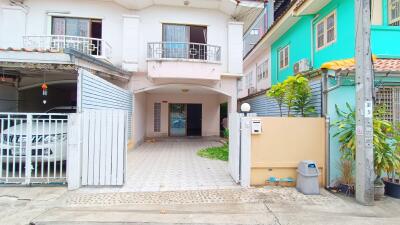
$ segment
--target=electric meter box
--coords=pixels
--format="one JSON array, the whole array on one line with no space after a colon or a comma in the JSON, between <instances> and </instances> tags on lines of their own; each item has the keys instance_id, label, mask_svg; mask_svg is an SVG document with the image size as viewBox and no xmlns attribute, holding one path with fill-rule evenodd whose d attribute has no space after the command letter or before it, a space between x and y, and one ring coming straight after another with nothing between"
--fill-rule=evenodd
<instances>
[{"instance_id":1,"label":"electric meter box","mask_svg":"<svg viewBox=\"0 0 400 225\"><path fill-rule=\"evenodd\" d=\"M261 120L257 119L253 119L251 122L251 133L254 134L261 134L262 130L262 125Z\"/></svg>"}]
</instances>

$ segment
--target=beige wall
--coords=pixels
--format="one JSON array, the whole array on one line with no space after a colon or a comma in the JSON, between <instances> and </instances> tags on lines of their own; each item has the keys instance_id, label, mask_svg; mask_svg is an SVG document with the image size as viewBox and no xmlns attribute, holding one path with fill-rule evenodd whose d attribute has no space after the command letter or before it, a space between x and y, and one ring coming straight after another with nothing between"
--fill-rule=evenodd
<instances>
[{"instance_id":1,"label":"beige wall","mask_svg":"<svg viewBox=\"0 0 400 225\"><path fill-rule=\"evenodd\" d=\"M146 128L146 136L149 137L168 136L168 123L169 117L168 109L170 103L189 103L202 104L202 136L215 136L219 135L219 126L220 98L218 94L171 94L162 93L158 94L147 94L146 99ZM154 113L153 107L156 102L161 103L161 132L155 133L153 128L154 124Z\"/></svg>"},{"instance_id":2,"label":"beige wall","mask_svg":"<svg viewBox=\"0 0 400 225\"><path fill-rule=\"evenodd\" d=\"M296 171L299 161L304 160L311 160L316 161L321 173L320 180L320 184L324 186L325 176L325 118L310 118L264 117L260 118L262 122L262 134L252 135L251 140L251 185L265 185L265 181L270 177L285 178L289 177L296 178Z\"/></svg>"}]
</instances>

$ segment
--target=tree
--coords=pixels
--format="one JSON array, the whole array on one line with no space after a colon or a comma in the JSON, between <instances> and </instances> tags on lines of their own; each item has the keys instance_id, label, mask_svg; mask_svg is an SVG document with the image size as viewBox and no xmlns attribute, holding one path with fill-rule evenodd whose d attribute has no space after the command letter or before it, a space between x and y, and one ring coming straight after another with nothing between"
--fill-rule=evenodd
<instances>
[{"instance_id":1,"label":"tree","mask_svg":"<svg viewBox=\"0 0 400 225\"><path fill-rule=\"evenodd\" d=\"M280 112L280 113L281 118L283 115L282 110L282 106L284 101L285 95L285 87L283 83L276 83L278 84L273 85L270 89L266 94L267 96L272 98L277 102Z\"/></svg>"}]
</instances>

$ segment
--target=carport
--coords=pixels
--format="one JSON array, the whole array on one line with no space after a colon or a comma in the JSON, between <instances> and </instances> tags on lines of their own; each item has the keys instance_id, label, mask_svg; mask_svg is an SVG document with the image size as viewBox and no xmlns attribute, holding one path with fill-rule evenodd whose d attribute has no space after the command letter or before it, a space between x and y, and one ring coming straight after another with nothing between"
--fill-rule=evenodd
<instances>
[{"instance_id":1,"label":"carport","mask_svg":"<svg viewBox=\"0 0 400 225\"><path fill-rule=\"evenodd\" d=\"M50 50L30 49L13 49L0 49L0 156L2 163L0 170L0 183L7 184L40 184L67 183L66 171L69 148L67 144L71 132L75 133L84 127L73 127L77 130L69 131L70 113L74 111L78 113L106 110L122 110L127 112L129 122L132 109L131 95L120 87L129 79L129 74L107 62L101 59L86 55L72 49L66 49L56 52ZM47 95L43 94L42 85L47 84ZM53 109L50 114L46 112ZM32 166L24 166L28 164Z\"/></svg>"}]
</instances>

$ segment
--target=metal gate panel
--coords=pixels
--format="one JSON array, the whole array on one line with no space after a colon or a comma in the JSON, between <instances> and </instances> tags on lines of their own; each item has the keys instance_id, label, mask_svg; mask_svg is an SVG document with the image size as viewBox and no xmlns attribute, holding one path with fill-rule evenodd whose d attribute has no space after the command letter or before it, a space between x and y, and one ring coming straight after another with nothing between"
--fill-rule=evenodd
<instances>
[{"instance_id":1,"label":"metal gate panel","mask_svg":"<svg viewBox=\"0 0 400 225\"><path fill-rule=\"evenodd\" d=\"M82 177L81 184L84 186L123 185L125 180L126 157L127 143L127 111L121 110L86 110L81 113L82 135Z\"/></svg>"},{"instance_id":2,"label":"metal gate panel","mask_svg":"<svg viewBox=\"0 0 400 225\"><path fill-rule=\"evenodd\" d=\"M67 130L68 114L28 113L0 113L0 157L1 161L0 174L0 183L7 184L37 184L66 183L66 166L65 161L67 158Z\"/></svg>"}]
</instances>

